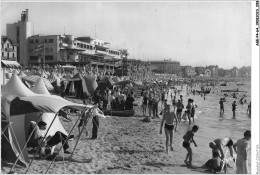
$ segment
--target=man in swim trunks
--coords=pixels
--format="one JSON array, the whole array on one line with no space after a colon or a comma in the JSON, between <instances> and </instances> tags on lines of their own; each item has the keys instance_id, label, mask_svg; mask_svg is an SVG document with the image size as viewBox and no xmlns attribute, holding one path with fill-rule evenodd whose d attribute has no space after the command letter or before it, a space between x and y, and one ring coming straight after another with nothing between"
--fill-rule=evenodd
<instances>
[{"instance_id":1,"label":"man in swim trunks","mask_svg":"<svg viewBox=\"0 0 260 175\"><path fill-rule=\"evenodd\" d=\"M224 147L228 147L228 148L230 152L231 157L233 157L233 143L232 139L228 138L221 138L214 140L215 141L209 143L209 147L212 149L212 153L215 152L220 152L221 157L219 157L223 160L224 158L225 160Z\"/></svg>"},{"instance_id":2,"label":"man in swim trunks","mask_svg":"<svg viewBox=\"0 0 260 175\"><path fill-rule=\"evenodd\" d=\"M177 131L177 127L178 123L176 116L174 112L170 112L170 105L168 104L165 105L165 110L163 114L163 118L161 124L160 130L160 134L162 134L162 128L165 120L165 124L164 126L165 130L166 142L166 153L168 153L168 148L169 136L170 138L170 143L171 151L173 151L172 143L173 135L174 123L173 125L174 119L176 123L175 132Z\"/></svg>"},{"instance_id":3,"label":"man in swim trunks","mask_svg":"<svg viewBox=\"0 0 260 175\"><path fill-rule=\"evenodd\" d=\"M235 100L232 104L232 105L233 118L235 118L235 114L236 108L237 104L236 106L236 102Z\"/></svg>"},{"instance_id":4,"label":"man in swim trunks","mask_svg":"<svg viewBox=\"0 0 260 175\"><path fill-rule=\"evenodd\" d=\"M221 98L219 102L220 106L220 114L223 113L224 113L224 102L222 98Z\"/></svg>"},{"instance_id":5,"label":"man in swim trunks","mask_svg":"<svg viewBox=\"0 0 260 175\"><path fill-rule=\"evenodd\" d=\"M184 107L184 105L182 104L180 99L178 99L178 101L176 105L177 109L176 113L177 117L177 118L179 121L180 124L181 120L182 111Z\"/></svg>"}]
</instances>

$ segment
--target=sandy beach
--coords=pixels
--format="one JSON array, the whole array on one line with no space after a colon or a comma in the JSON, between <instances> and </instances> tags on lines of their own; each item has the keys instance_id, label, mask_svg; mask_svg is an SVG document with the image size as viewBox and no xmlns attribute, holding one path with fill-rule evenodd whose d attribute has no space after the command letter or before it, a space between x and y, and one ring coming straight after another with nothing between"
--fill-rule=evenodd
<instances>
[{"instance_id":1,"label":"sandy beach","mask_svg":"<svg viewBox=\"0 0 260 175\"><path fill-rule=\"evenodd\" d=\"M92 158L92 161L88 163L80 163L69 161L56 161L47 173L54 174L77 174L94 173L117 174L165 174L169 173L174 174L185 174L210 173L204 170L206 169L200 168L208 159L206 159L203 150L208 145L200 145L206 143L200 143L200 139L197 138L198 147L196 149L192 144L193 154L194 169L188 169L184 162L183 162L186 155L186 151L182 146L182 136L190 127L185 121L181 122L178 127L178 132L174 133L173 143L174 151L169 151L168 155L165 152L165 137L164 133L160 135L159 132L161 121L161 119L153 119L148 123L141 121L145 118L142 115L141 106L134 106L136 112L134 117L121 117L109 116L106 118L101 118L98 138L94 140L87 138L85 132L82 136L75 150L73 158L77 160L89 159ZM38 173L45 173L51 161L47 160L34 160L34 161L28 172L29 174ZM72 127L77 118L72 116L72 122L65 122L61 120L66 130L69 131ZM6 165L2 165L2 173L7 173L10 169L10 167ZM22 168L16 168L14 173L24 173L26 169ZM92 129L92 122L89 122L87 126L90 136ZM75 137L74 140L69 142L71 150L75 144L77 139ZM76 126L72 133L76 136L79 134ZM228 168L228 173L234 173L235 168ZM73 99L68 99L75 102L80 102L80 101ZM207 152L211 152L209 148ZM60 153L62 157L62 150ZM56 150L61 146L59 145ZM138 99L140 105L140 99Z\"/></svg>"}]
</instances>

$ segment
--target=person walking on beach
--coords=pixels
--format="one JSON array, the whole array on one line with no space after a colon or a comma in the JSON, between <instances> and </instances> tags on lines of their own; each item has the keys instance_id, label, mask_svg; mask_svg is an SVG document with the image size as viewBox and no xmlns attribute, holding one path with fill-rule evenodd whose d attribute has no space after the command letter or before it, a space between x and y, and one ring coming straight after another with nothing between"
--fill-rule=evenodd
<instances>
[{"instance_id":1,"label":"person walking on beach","mask_svg":"<svg viewBox=\"0 0 260 175\"><path fill-rule=\"evenodd\" d=\"M250 149L249 146L249 142L251 138L251 131L247 130L244 134L244 138L241 139L237 141L237 143L233 146L236 153L237 153L236 166L237 167L236 174L248 174L248 154Z\"/></svg>"},{"instance_id":2,"label":"person walking on beach","mask_svg":"<svg viewBox=\"0 0 260 175\"><path fill-rule=\"evenodd\" d=\"M158 113L158 104L160 100L159 98L159 94L155 94L152 101L153 101L153 108L152 106L153 110L153 117L156 118L156 117L159 118ZM163 101L162 104L163 106Z\"/></svg>"},{"instance_id":3,"label":"person walking on beach","mask_svg":"<svg viewBox=\"0 0 260 175\"><path fill-rule=\"evenodd\" d=\"M165 106L165 111L164 111L162 120L160 130L160 134L162 134L162 128L164 123L164 125L166 140L166 153L168 153L168 146L169 140L170 138L170 143L171 151L173 151L172 143L173 135L173 130L174 128L176 133L177 129L178 122L176 116L174 112L170 112L170 106L171 105L167 104ZM174 127L174 119L176 123L175 129ZM164 120L165 121L165 125L164 122Z\"/></svg>"},{"instance_id":4,"label":"person walking on beach","mask_svg":"<svg viewBox=\"0 0 260 175\"><path fill-rule=\"evenodd\" d=\"M226 155L224 153L224 148L227 147L228 147L228 148L230 152L231 157L233 157L233 143L232 139L231 139L227 137L228 138L219 138L215 140L214 141L209 143L209 146L212 150L212 152L216 152L214 151L220 152L221 157L220 157L222 160L226 158Z\"/></svg>"},{"instance_id":5,"label":"person walking on beach","mask_svg":"<svg viewBox=\"0 0 260 175\"><path fill-rule=\"evenodd\" d=\"M235 114L236 108L237 104L236 106L236 102L235 100L232 104L232 105L233 118L235 118Z\"/></svg>"},{"instance_id":6,"label":"person walking on beach","mask_svg":"<svg viewBox=\"0 0 260 175\"><path fill-rule=\"evenodd\" d=\"M190 166L192 166L192 150L190 144L192 141L194 144L196 148L197 146L197 145L193 138L195 133L198 131L199 127L196 125L195 124L192 128L192 130L187 132L183 137L184 140L182 146L183 144L183 146L187 151L188 152L186 156L186 160L185 158L184 163Z\"/></svg>"},{"instance_id":7,"label":"person walking on beach","mask_svg":"<svg viewBox=\"0 0 260 175\"><path fill-rule=\"evenodd\" d=\"M94 103L93 112L93 117L92 121L93 125L92 134L92 138L90 139L96 139L97 137L99 125L99 117L104 117L104 114L98 107L99 104L97 102L95 105Z\"/></svg>"},{"instance_id":8,"label":"person walking on beach","mask_svg":"<svg viewBox=\"0 0 260 175\"><path fill-rule=\"evenodd\" d=\"M248 112L249 117L251 117L251 102L250 102L247 109L247 114Z\"/></svg>"},{"instance_id":9,"label":"person walking on beach","mask_svg":"<svg viewBox=\"0 0 260 175\"><path fill-rule=\"evenodd\" d=\"M221 97L219 102L220 106L220 114L224 113L224 102L222 98Z\"/></svg>"},{"instance_id":10,"label":"person walking on beach","mask_svg":"<svg viewBox=\"0 0 260 175\"><path fill-rule=\"evenodd\" d=\"M193 100L192 99L188 99L188 103L186 107L186 111L189 121L189 125L191 125L191 116L192 108L192 104Z\"/></svg>"},{"instance_id":11,"label":"person walking on beach","mask_svg":"<svg viewBox=\"0 0 260 175\"><path fill-rule=\"evenodd\" d=\"M146 112L148 100L147 95L145 92L143 95L143 104L142 102L143 106L143 115L146 116Z\"/></svg>"},{"instance_id":12,"label":"person walking on beach","mask_svg":"<svg viewBox=\"0 0 260 175\"><path fill-rule=\"evenodd\" d=\"M177 118L180 124L181 121L182 111L184 107L184 105L182 104L180 99L178 99L178 101L176 105L177 109L176 112Z\"/></svg>"},{"instance_id":13,"label":"person walking on beach","mask_svg":"<svg viewBox=\"0 0 260 175\"><path fill-rule=\"evenodd\" d=\"M176 97L175 95L172 101L173 109L175 113L176 103Z\"/></svg>"},{"instance_id":14,"label":"person walking on beach","mask_svg":"<svg viewBox=\"0 0 260 175\"><path fill-rule=\"evenodd\" d=\"M194 101L192 98L192 104L191 113L191 117L193 120L194 123L195 121L195 108L199 107L195 104L194 105Z\"/></svg>"},{"instance_id":15,"label":"person walking on beach","mask_svg":"<svg viewBox=\"0 0 260 175\"><path fill-rule=\"evenodd\" d=\"M153 96L151 92L149 93L148 102L148 107L149 117L153 116L152 115L153 105Z\"/></svg>"}]
</instances>

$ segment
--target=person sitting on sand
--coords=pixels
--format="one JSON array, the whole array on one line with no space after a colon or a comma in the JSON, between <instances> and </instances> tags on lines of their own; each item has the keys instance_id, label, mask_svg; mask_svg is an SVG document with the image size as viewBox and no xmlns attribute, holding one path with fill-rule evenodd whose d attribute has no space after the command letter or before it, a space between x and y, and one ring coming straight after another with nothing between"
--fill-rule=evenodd
<instances>
[{"instance_id":1,"label":"person sitting on sand","mask_svg":"<svg viewBox=\"0 0 260 175\"><path fill-rule=\"evenodd\" d=\"M214 140L215 141L209 143L209 147L212 149L212 153L216 152L220 152L221 157L220 157L222 160L226 158L224 152L224 147L228 147L228 148L230 152L231 157L233 157L233 143L232 139L228 138L221 138Z\"/></svg>"},{"instance_id":2,"label":"person sitting on sand","mask_svg":"<svg viewBox=\"0 0 260 175\"><path fill-rule=\"evenodd\" d=\"M190 166L192 166L192 150L190 146L190 144L192 141L197 148L197 145L193 138L195 133L198 131L199 127L196 125L195 124L192 128L192 130L187 132L183 137L184 141L183 142L183 146L188 152L186 156L186 160L185 158L184 163L185 163Z\"/></svg>"},{"instance_id":3,"label":"person sitting on sand","mask_svg":"<svg viewBox=\"0 0 260 175\"><path fill-rule=\"evenodd\" d=\"M36 127L34 131L31 139L33 140L31 141L36 141L37 143L41 148L41 156L44 156L44 151L46 146L51 147L52 147L58 144L58 143L62 143L63 149L65 154L69 154L72 152L68 151L69 146L68 141L68 140L73 138L74 136L75 135L71 135L68 137L64 134L62 132L58 131L52 136L49 136L46 138L43 137L46 135L47 123L46 123L43 121L39 121L37 125L34 127Z\"/></svg>"},{"instance_id":4,"label":"person sitting on sand","mask_svg":"<svg viewBox=\"0 0 260 175\"><path fill-rule=\"evenodd\" d=\"M211 170L214 175L216 172L220 172L221 171L224 164L224 161L220 159L219 154L219 152L213 152L213 158L208 160L205 164L206 167L209 168L210 172Z\"/></svg>"},{"instance_id":5,"label":"person sitting on sand","mask_svg":"<svg viewBox=\"0 0 260 175\"><path fill-rule=\"evenodd\" d=\"M170 143L171 151L173 151L172 143L173 135L174 124L173 123L175 119L176 124L175 131L176 133L177 129L178 121L174 112L170 112L170 106L171 105L167 104L165 106L165 111L164 111L162 120L160 130L160 134L162 134L162 128L164 123L164 125L166 140L166 153L168 153L168 148L169 136L170 138ZM165 121L165 125L164 122L164 120Z\"/></svg>"}]
</instances>

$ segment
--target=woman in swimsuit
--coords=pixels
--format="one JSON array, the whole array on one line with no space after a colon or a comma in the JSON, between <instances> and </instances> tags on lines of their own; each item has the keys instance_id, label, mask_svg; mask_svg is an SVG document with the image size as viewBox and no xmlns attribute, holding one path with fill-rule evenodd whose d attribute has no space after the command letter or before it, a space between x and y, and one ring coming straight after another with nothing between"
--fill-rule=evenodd
<instances>
[{"instance_id":1,"label":"woman in swimsuit","mask_svg":"<svg viewBox=\"0 0 260 175\"><path fill-rule=\"evenodd\" d=\"M174 112L170 112L170 106L171 105L167 104L165 106L165 112L163 114L163 118L161 124L160 130L160 134L162 134L162 130L163 124L164 124L166 140L166 153L168 153L168 148L169 136L170 138L170 143L171 151L173 151L172 143L173 135L174 124L173 123L175 119L176 124L175 131L176 133L177 129L178 121ZM165 125L164 123L165 120Z\"/></svg>"}]
</instances>

